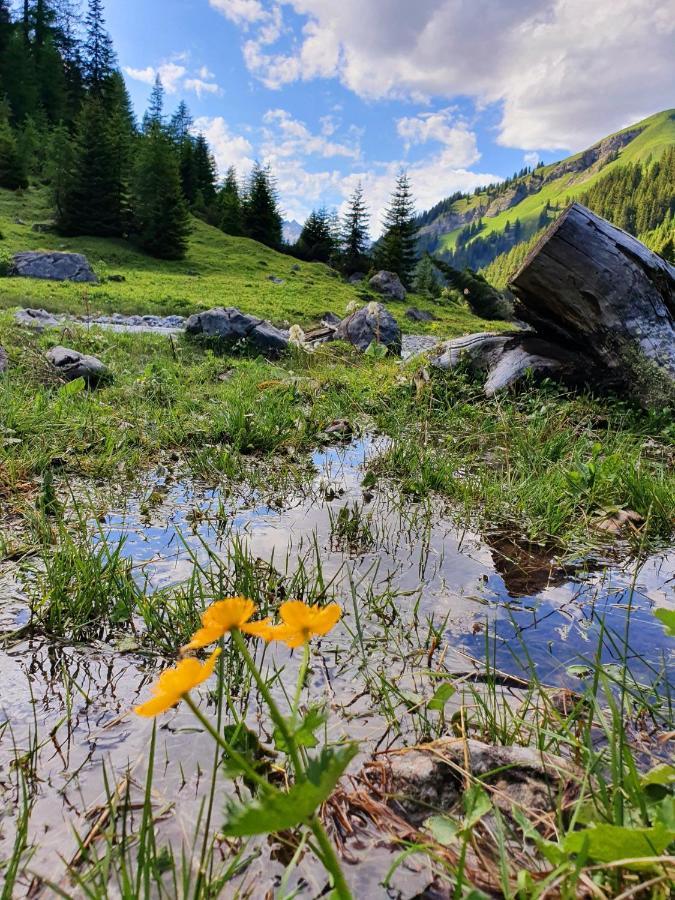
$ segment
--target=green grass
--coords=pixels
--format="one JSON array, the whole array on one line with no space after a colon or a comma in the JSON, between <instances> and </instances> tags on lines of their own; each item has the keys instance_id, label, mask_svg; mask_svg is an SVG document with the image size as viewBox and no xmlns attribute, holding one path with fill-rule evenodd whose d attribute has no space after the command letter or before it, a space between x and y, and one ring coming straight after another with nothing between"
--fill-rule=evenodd
<instances>
[{"instance_id":1,"label":"green grass","mask_svg":"<svg viewBox=\"0 0 675 900\"><path fill-rule=\"evenodd\" d=\"M478 236L486 237L493 233L503 233L507 221L513 224L518 218L523 226L523 234L527 236L536 229L540 215L548 202L553 208L562 205L566 198L574 199L589 189L599 180L614 169L632 162L644 162L649 158L658 159L667 148L675 143L675 110L665 110L621 131L628 131L640 126L643 131L620 151L617 159L598 170L565 175L547 184L539 191L525 198L521 202L496 216L483 218L484 227ZM443 235L440 250L453 250L462 228L458 228ZM471 202L457 201L456 211L461 212L468 208L474 208L481 203L490 203L486 194L471 198ZM554 169L559 163L537 169L537 175L545 175ZM582 157L582 152L568 158L572 160ZM529 182L532 176L526 176L524 182Z\"/></svg>"},{"instance_id":2,"label":"green grass","mask_svg":"<svg viewBox=\"0 0 675 900\"><path fill-rule=\"evenodd\" d=\"M371 359L341 344L325 345L313 354L293 352L275 363L260 358L217 355L183 339L175 343L156 335L119 335L99 329L71 331L67 340L75 349L101 357L115 376L112 384L74 394L58 384L43 358L43 351L63 339L57 329L38 337L16 328L8 313L0 317L0 343L9 350L11 369L0 381L0 496L17 508L25 504L24 495L46 475L129 478L163 453L178 452L195 473L240 477L282 450L308 451L323 440L328 424L345 418L357 430L381 430L392 437L392 446L376 468L378 473L398 478L404 490L422 496L438 491L452 499L458 515L468 522L476 517L491 523L519 522L519 529L533 537L554 537L563 545L596 540L593 520L616 509L631 509L643 517L651 540L667 539L672 532L675 501L675 474L670 463L675 432L670 410L647 414L621 402L571 395L554 386L526 389L513 398L484 399L480 386L460 373L432 372L429 384L416 380L419 361L403 368L395 358Z\"/></svg>"},{"instance_id":3,"label":"green grass","mask_svg":"<svg viewBox=\"0 0 675 900\"><path fill-rule=\"evenodd\" d=\"M336 273L324 264L299 262L249 239L231 237L195 218L186 259L179 262L159 261L140 252L126 241L86 237L67 238L32 231L32 224L50 221L51 213L46 189L33 187L25 192L0 191L0 257L27 250L63 250L84 253L102 282L98 285L83 285L18 278L0 278L0 307L42 307L54 312L84 313L171 314L187 315L216 306L234 306L282 325L315 323L328 310L342 316L349 302L379 299L364 286L347 285ZM452 336L494 328L503 328L505 323L488 323L472 315L466 307L434 302L412 294L404 301L386 302L404 331ZM411 322L404 313L411 304L434 313L438 321L420 324ZM126 280L121 283L105 280L111 275L122 275ZM271 283L270 276L281 278L284 284Z\"/></svg>"}]
</instances>

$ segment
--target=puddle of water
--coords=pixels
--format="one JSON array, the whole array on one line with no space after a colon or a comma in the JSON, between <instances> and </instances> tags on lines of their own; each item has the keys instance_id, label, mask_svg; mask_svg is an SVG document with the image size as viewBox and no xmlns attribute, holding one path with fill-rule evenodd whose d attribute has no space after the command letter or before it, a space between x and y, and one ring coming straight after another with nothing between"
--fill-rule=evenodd
<instances>
[{"instance_id":1,"label":"puddle of water","mask_svg":"<svg viewBox=\"0 0 675 900\"><path fill-rule=\"evenodd\" d=\"M631 606L632 671L639 679L673 658L663 631L650 612L654 606L675 606L675 552L662 553L648 560L636 575L628 568L593 565L562 568L551 561L548 551L457 528L438 505L403 500L385 483L364 491L362 482L368 458L382 450L382 443L368 438L348 446L329 448L313 454L317 473L309 491L263 500L257 495L240 498L193 481L176 482L162 475L104 520L103 531L113 543L124 537L124 553L135 561L137 577L152 591L182 582L193 573L193 555L205 564L210 552L224 557L233 535L243 539L254 557L290 572L318 549L325 578L344 601L345 621L316 648L309 688L313 701L324 697L331 707L331 736L362 740L362 757L397 742L416 739L412 721L402 712L395 722L388 721L377 703L375 686L389 679L401 693L419 696L426 689L428 620L442 627L443 641L435 653L450 673L471 670L464 653L483 658L486 627L497 635L497 667L517 675L524 671L522 641L545 683L577 687L566 666L595 651L602 622L621 635ZM38 730L42 743L30 836L38 843L30 869L53 877L78 850L74 832L87 833L87 811L103 801L101 765L107 764L113 784L132 765L138 786L143 783L151 724L126 714L154 679L158 660L116 653L109 645L72 646L31 639L0 653L0 709L12 725L0 734L0 820L0 857L11 847L15 805L9 767L17 746L26 748L31 730ZM196 738L190 713L180 707L159 722L155 808L171 807L172 813L160 826L162 837L176 849L193 834L212 757L211 742ZM235 884L242 890L255 881L255 896L264 896L284 870L271 841L253 844L257 856ZM392 861L386 850L368 848L350 874L360 896L375 890ZM0 575L0 625L18 625L26 618L12 570ZM424 886L425 872L414 872L414 865L398 875L399 896L415 896ZM316 896L323 885L311 864L301 864L293 884L308 880L301 896ZM273 657L291 682L298 658L277 647ZM248 710L249 723L271 740L253 697ZM365 650L359 650L351 597L355 596ZM617 660L618 648L606 639L602 659L608 665ZM218 807L232 787L225 779L218 787Z\"/></svg>"}]
</instances>

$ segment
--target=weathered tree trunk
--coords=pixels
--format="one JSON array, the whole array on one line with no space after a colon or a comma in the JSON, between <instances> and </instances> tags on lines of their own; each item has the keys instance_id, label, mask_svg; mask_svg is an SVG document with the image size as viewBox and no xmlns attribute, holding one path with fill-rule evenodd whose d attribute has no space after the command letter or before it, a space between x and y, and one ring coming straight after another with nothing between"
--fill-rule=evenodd
<instances>
[{"instance_id":1,"label":"weathered tree trunk","mask_svg":"<svg viewBox=\"0 0 675 900\"><path fill-rule=\"evenodd\" d=\"M485 393L490 395L519 381L528 372L554 377L571 384L626 392L647 406L675 404L675 268L631 236L575 203L547 230L510 283L517 300L516 315L535 330L508 334L477 334L446 342L432 358L432 364L450 369L462 359L473 369L486 373Z\"/></svg>"},{"instance_id":2,"label":"weathered tree trunk","mask_svg":"<svg viewBox=\"0 0 675 900\"><path fill-rule=\"evenodd\" d=\"M587 357L597 378L598 371L603 373L605 386L628 390L646 403L675 399L675 269L633 237L575 202L556 221L532 250L512 280L511 287L517 298L517 315L533 327L539 336L569 351Z\"/></svg>"}]
</instances>

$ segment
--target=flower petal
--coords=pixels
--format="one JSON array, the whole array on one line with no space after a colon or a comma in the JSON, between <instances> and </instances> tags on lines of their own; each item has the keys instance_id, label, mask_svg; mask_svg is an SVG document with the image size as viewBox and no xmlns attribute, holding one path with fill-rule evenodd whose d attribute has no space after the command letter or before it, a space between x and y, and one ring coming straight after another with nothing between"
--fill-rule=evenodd
<instances>
[{"instance_id":1,"label":"flower petal","mask_svg":"<svg viewBox=\"0 0 675 900\"><path fill-rule=\"evenodd\" d=\"M270 620L268 618L255 622L250 622L241 626L240 630L245 633L262 638L267 641L271 640L270 633L274 628L271 624Z\"/></svg>"},{"instance_id":2,"label":"flower petal","mask_svg":"<svg viewBox=\"0 0 675 900\"><path fill-rule=\"evenodd\" d=\"M305 628L309 626L311 618L311 608L306 603L297 600L285 601L280 607L279 612L280 617L285 624L294 628Z\"/></svg>"},{"instance_id":3,"label":"flower petal","mask_svg":"<svg viewBox=\"0 0 675 900\"><path fill-rule=\"evenodd\" d=\"M335 626L341 617L342 611L338 604L333 603L318 611L315 617L314 623L312 625L312 631L318 635L325 635Z\"/></svg>"},{"instance_id":4,"label":"flower petal","mask_svg":"<svg viewBox=\"0 0 675 900\"><path fill-rule=\"evenodd\" d=\"M173 707L180 699L180 695L159 694L148 701L135 707L134 712L139 716L151 718Z\"/></svg>"},{"instance_id":5,"label":"flower petal","mask_svg":"<svg viewBox=\"0 0 675 900\"><path fill-rule=\"evenodd\" d=\"M221 635L229 631L234 627L239 627L248 621L255 612L255 604L249 599L242 597L231 597L211 604L202 615L202 622L205 628L221 628Z\"/></svg>"}]
</instances>

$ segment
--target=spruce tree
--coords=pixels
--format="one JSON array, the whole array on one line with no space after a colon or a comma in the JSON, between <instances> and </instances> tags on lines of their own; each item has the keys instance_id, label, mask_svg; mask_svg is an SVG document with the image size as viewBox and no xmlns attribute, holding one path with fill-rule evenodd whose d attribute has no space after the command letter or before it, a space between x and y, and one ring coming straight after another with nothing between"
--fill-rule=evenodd
<instances>
[{"instance_id":1,"label":"spruce tree","mask_svg":"<svg viewBox=\"0 0 675 900\"><path fill-rule=\"evenodd\" d=\"M347 276L359 271L367 271L370 263L368 256L368 231L369 213L365 203L362 185L358 184L349 201L348 207L343 219L341 233L342 269Z\"/></svg>"},{"instance_id":2,"label":"spruce tree","mask_svg":"<svg viewBox=\"0 0 675 900\"><path fill-rule=\"evenodd\" d=\"M58 220L58 228L66 234L86 234L102 236L119 236L124 232L125 224L120 198L123 192L120 183L120 175L117 164L116 140L112 130L110 117L103 98L96 93L91 93L86 100L79 118L75 145L73 177Z\"/></svg>"},{"instance_id":3,"label":"spruce tree","mask_svg":"<svg viewBox=\"0 0 675 900\"><path fill-rule=\"evenodd\" d=\"M104 8L103 0L89 0L88 9L85 19L86 37L84 48L84 75L87 86L94 92L101 92L107 80L115 67L115 56L111 39L105 27Z\"/></svg>"},{"instance_id":4,"label":"spruce tree","mask_svg":"<svg viewBox=\"0 0 675 900\"><path fill-rule=\"evenodd\" d=\"M279 212L276 190L270 170L259 163L256 163L251 174L247 192L243 205L243 221L245 234L255 240L272 247L280 247L282 242L282 218Z\"/></svg>"},{"instance_id":5,"label":"spruce tree","mask_svg":"<svg viewBox=\"0 0 675 900\"><path fill-rule=\"evenodd\" d=\"M335 242L330 215L324 207L317 211L313 211L307 219L295 247L298 254L303 258L312 261L330 262L337 248Z\"/></svg>"},{"instance_id":6,"label":"spruce tree","mask_svg":"<svg viewBox=\"0 0 675 900\"><path fill-rule=\"evenodd\" d=\"M48 150L46 173L53 205L55 210L57 223L62 223L67 219L68 203L72 189L75 173L75 150L68 127L60 125L53 130Z\"/></svg>"},{"instance_id":7,"label":"spruce tree","mask_svg":"<svg viewBox=\"0 0 675 900\"><path fill-rule=\"evenodd\" d=\"M160 75L157 73L154 83L149 102L148 109L145 114L143 120L143 131L146 132L150 130L152 126L157 125L162 126L164 121L164 99L165 93L163 84Z\"/></svg>"},{"instance_id":8,"label":"spruce tree","mask_svg":"<svg viewBox=\"0 0 675 900\"><path fill-rule=\"evenodd\" d=\"M182 191L178 162L170 138L157 122L151 124L146 134L141 138L134 180L134 213L136 230L139 244L147 252L156 257L166 259L182 259L187 250L190 227L188 211Z\"/></svg>"},{"instance_id":9,"label":"spruce tree","mask_svg":"<svg viewBox=\"0 0 675 900\"><path fill-rule=\"evenodd\" d=\"M218 195L217 203L219 211L218 227L225 233L230 235L239 236L243 234L242 219L242 204L236 171L232 165L228 170L222 187Z\"/></svg>"},{"instance_id":10,"label":"spruce tree","mask_svg":"<svg viewBox=\"0 0 675 900\"><path fill-rule=\"evenodd\" d=\"M397 274L405 286L410 287L412 273L416 262L416 236L415 205L407 172L402 171L398 177L395 190L384 218L384 233L378 244L376 255L376 265L380 268Z\"/></svg>"},{"instance_id":11,"label":"spruce tree","mask_svg":"<svg viewBox=\"0 0 675 900\"><path fill-rule=\"evenodd\" d=\"M17 140L8 122L8 106L3 102L0 106L0 187L12 190L22 189L28 186L27 174L17 144Z\"/></svg>"},{"instance_id":12,"label":"spruce tree","mask_svg":"<svg viewBox=\"0 0 675 900\"><path fill-rule=\"evenodd\" d=\"M169 134L177 147L181 147L183 142L189 139L192 126L193 126L193 120L189 110L185 102L181 101L175 112L171 118L169 126Z\"/></svg>"},{"instance_id":13,"label":"spruce tree","mask_svg":"<svg viewBox=\"0 0 675 900\"><path fill-rule=\"evenodd\" d=\"M413 284L413 289L417 293L430 298L439 298L441 291L441 287L432 258L426 253L418 263L415 269Z\"/></svg>"}]
</instances>

